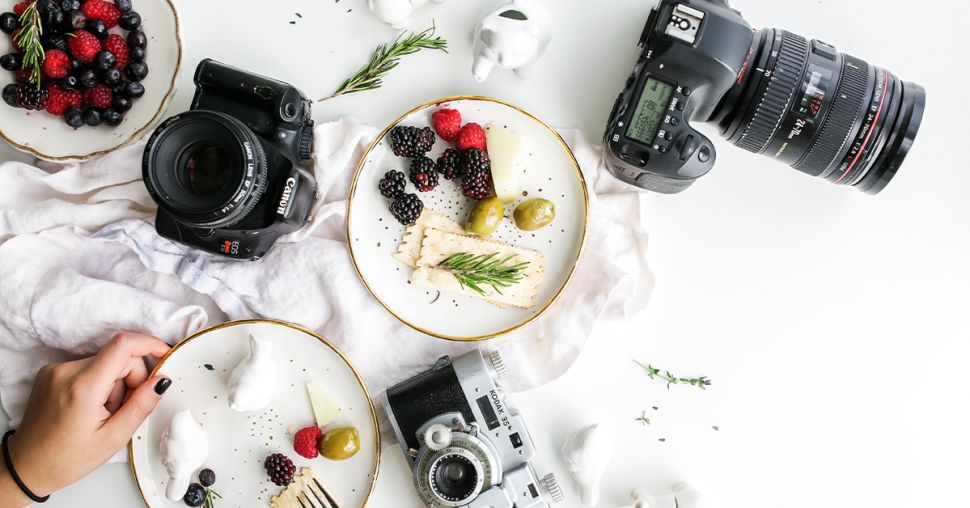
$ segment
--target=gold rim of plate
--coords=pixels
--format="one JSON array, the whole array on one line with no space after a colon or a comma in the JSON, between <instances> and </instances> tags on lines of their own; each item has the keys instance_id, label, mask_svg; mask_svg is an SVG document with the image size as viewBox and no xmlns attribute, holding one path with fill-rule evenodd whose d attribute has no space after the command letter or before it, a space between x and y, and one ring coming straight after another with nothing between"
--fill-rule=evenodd
<instances>
[{"instance_id":1,"label":"gold rim of plate","mask_svg":"<svg viewBox=\"0 0 970 508\"><path fill-rule=\"evenodd\" d=\"M355 271L364 285L377 302L402 323L420 332L437 338L454 341L479 341L491 339L513 332L533 322L557 301L572 279L585 247L589 217L589 195L585 179L573 152L558 132L547 124L523 108L499 99L483 96L465 95L440 98L420 105L399 116L384 128L365 150L358 163L351 184L347 208L347 223L346 230L350 254ZM526 116L546 129L560 144L570 158L583 194L583 224L579 247L574 261L564 281L550 300L537 311L520 323L506 329L490 334L478 336L452 336L424 328L409 321L397 313L378 296L377 292L372 288L362 273L355 254L353 238L351 234L352 209L359 178L370 154L390 130L406 118L419 111L436 105L463 100L493 102L510 108Z\"/></svg>"},{"instance_id":2,"label":"gold rim of plate","mask_svg":"<svg viewBox=\"0 0 970 508\"><path fill-rule=\"evenodd\" d=\"M149 378L154 377L164 365L171 355L188 343L206 334L225 328L243 325L258 324L267 324L286 327L302 332L314 338L337 354L351 370L356 378L366 397L371 416L370 420L374 435L375 454L371 472L371 480L368 491L361 506L366 506L375 488L380 466L381 450L381 439L376 412L371 395L365 383L359 373L347 357L330 341L314 331L299 325L283 321L268 319L253 319L232 321L209 327L195 333L173 346L159 362L152 371ZM147 497L143 491L134 457L134 439L128 443L129 460L136 485L145 505L150 507Z\"/></svg>"},{"instance_id":3,"label":"gold rim of plate","mask_svg":"<svg viewBox=\"0 0 970 508\"><path fill-rule=\"evenodd\" d=\"M181 73L182 62L184 54L180 20L178 11L172 0L164 0L169 6L173 14L175 22L175 37L178 54L175 71L170 82L168 91L156 111L146 124L135 132L128 138L113 147L85 154L74 154L55 157L43 153L28 145L22 144L15 141L0 128L0 137L13 147L43 160L55 162L81 162L105 155L127 146L140 139L149 130L153 128L170 103L177 89L177 81Z\"/></svg>"}]
</instances>

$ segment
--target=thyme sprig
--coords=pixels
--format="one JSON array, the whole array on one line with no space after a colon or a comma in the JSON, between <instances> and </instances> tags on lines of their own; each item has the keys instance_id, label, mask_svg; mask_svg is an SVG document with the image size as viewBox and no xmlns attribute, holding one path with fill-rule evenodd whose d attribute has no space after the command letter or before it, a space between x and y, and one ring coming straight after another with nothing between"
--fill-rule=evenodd
<instances>
[{"instance_id":1,"label":"thyme sprig","mask_svg":"<svg viewBox=\"0 0 970 508\"><path fill-rule=\"evenodd\" d=\"M41 40L43 33L41 17L35 0L27 4L19 19L21 27L15 38L15 45L23 50L22 68L31 71L28 80L30 84L35 84L39 90L42 84L41 68L45 57L45 52Z\"/></svg>"},{"instance_id":2,"label":"thyme sprig","mask_svg":"<svg viewBox=\"0 0 970 508\"><path fill-rule=\"evenodd\" d=\"M355 74L342 83L334 93L319 100L321 101L347 94L376 89L380 88L386 75L399 64L401 57L415 53L423 49L439 50L447 52L447 40L435 35L435 25L419 33L411 32L401 32L393 42L379 45L372 54L368 62L357 70Z\"/></svg>"},{"instance_id":3,"label":"thyme sprig","mask_svg":"<svg viewBox=\"0 0 970 508\"><path fill-rule=\"evenodd\" d=\"M501 288L511 286L520 282L524 276L524 271L529 263L508 264L516 255L512 255L502 259L498 259L498 253L475 255L467 253L457 253L450 256L437 266L451 272L462 286L473 290L482 295L487 294L482 286L491 286L498 294L502 294Z\"/></svg>"},{"instance_id":4,"label":"thyme sprig","mask_svg":"<svg viewBox=\"0 0 970 508\"><path fill-rule=\"evenodd\" d=\"M649 378L654 379L659 379L666 381L668 390L671 385L680 384L686 384L698 387L703 390L713 383L705 376L694 378L677 377L670 373L670 371L658 369L649 364L644 364L636 360L634 362L645 370Z\"/></svg>"}]
</instances>

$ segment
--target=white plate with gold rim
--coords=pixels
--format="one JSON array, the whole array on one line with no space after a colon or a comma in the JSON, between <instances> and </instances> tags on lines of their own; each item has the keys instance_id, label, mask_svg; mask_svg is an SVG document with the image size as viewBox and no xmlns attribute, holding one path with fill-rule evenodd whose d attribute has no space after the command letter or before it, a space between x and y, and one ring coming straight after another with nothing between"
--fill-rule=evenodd
<instances>
[{"instance_id":1,"label":"white plate with gold rim","mask_svg":"<svg viewBox=\"0 0 970 508\"><path fill-rule=\"evenodd\" d=\"M342 508L364 506L372 491L379 467L380 445L376 416L366 387L346 358L327 340L308 330L283 322L256 320L226 323L195 334L174 347L155 369L156 373L170 377L174 381L155 411L136 433L129 448L133 473L146 504L152 508L186 506L181 502L171 502L164 496L168 477L158 451L162 433L175 413L189 408L207 433L210 454L204 465L216 473L217 480L213 489L221 495L216 506L269 506L269 499L283 490L269 482L262 461L272 453L283 453L295 463L298 472L304 467L310 467ZM332 461L324 458L306 459L294 453L290 429L313 425L314 417L304 384L312 380L320 382L340 406L342 415L330 427L355 426L360 432L361 450L345 461ZM233 369L249 350L249 333L274 345L273 358L277 364L280 377L274 401L264 411L240 413L229 409L226 383Z\"/></svg>"},{"instance_id":2,"label":"white plate with gold rim","mask_svg":"<svg viewBox=\"0 0 970 508\"><path fill-rule=\"evenodd\" d=\"M377 301L402 322L421 332L441 338L455 340L482 340L510 332L532 321L552 305L566 286L579 260L585 238L588 215L588 197L585 182L575 158L561 137L553 129L520 108L496 99L480 97L453 97L436 100L413 109L388 126L363 155L353 180L348 208L348 234L352 259L358 274ZM442 292L412 285L409 281L412 269L393 258L406 229L389 212L389 201L378 191L378 182L390 168L408 173L410 160L394 156L391 150L388 133L395 125L429 127L433 112L444 107L459 110L465 123L492 124L509 128L522 136L522 149L518 164L522 171L522 197L505 207L506 218L491 238L509 244L540 251L546 259L546 273L532 308L499 307L470 296ZM425 206L463 224L473 203L462 195L458 183L441 178L439 187L430 192L418 192L409 181L407 193L417 193ZM523 200L536 197L548 199L556 205L556 217L550 225L533 232L519 231L510 217L516 205ZM428 156L435 160L450 144L439 138Z\"/></svg>"},{"instance_id":3,"label":"white plate with gold rim","mask_svg":"<svg viewBox=\"0 0 970 508\"><path fill-rule=\"evenodd\" d=\"M133 0L133 8L142 18L142 28L148 40L145 62L149 69L149 74L142 82L146 91L144 96L134 101L132 109L126 113L124 121L117 127L106 126L73 128L64 123L63 117L56 117L43 110L31 111L11 107L0 101L0 136L14 147L42 159L63 162L87 160L110 152L137 141L160 119L175 92L183 54L180 23L177 10L171 0ZM13 51L9 36L0 37L0 55ZM7 71L0 71L0 88L13 81L13 74ZM113 33L126 34L119 26L109 30Z\"/></svg>"}]
</instances>

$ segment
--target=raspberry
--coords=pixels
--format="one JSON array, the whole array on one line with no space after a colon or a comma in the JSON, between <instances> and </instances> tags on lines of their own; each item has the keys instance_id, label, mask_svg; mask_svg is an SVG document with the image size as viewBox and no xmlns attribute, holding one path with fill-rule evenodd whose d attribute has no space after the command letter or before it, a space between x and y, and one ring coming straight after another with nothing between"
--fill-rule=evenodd
<instances>
[{"instance_id":1,"label":"raspberry","mask_svg":"<svg viewBox=\"0 0 970 508\"><path fill-rule=\"evenodd\" d=\"M28 1L24 1L18 3L14 5L13 9L14 15L15 13L18 17L22 16L23 12L25 11L27 6L29 3Z\"/></svg>"},{"instance_id":2,"label":"raspberry","mask_svg":"<svg viewBox=\"0 0 970 508\"><path fill-rule=\"evenodd\" d=\"M64 114L68 108L75 106L80 106L82 103L82 97L80 92L75 90L65 90L58 86L52 84L49 88L49 96L44 105L44 109L51 114L56 116L60 116Z\"/></svg>"},{"instance_id":3,"label":"raspberry","mask_svg":"<svg viewBox=\"0 0 970 508\"><path fill-rule=\"evenodd\" d=\"M264 462L264 467L271 481L278 486L286 486L291 482L295 471L295 466L291 460L282 454L278 453L274 453L266 458Z\"/></svg>"},{"instance_id":4,"label":"raspberry","mask_svg":"<svg viewBox=\"0 0 970 508\"><path fill-rule=\"evenodd\" d=\"M129 51L127 43L124 37L116 34L109 34L104 44L104 49L108 51L116 57L116 66L119 70L123 69L128 64L129 58Z\"/></svg>"},{"instance_id":5,"label":"raspberry","mask_svg":"<svg viewBox=\"0 0 970 508\"><path fill-rule=\"evenodd\" d=\"M459 168L461 157L461 153L457 150L449 148L443 152L437 161L437 171L443 175L445 179L451 180L459 176Z\"/></svg>"},{"instance_id":6,"label":"raspberry","mask_svg":"<svg viewBox=\"0 0 970 508\"><path fill-rule=\"evenodd\" d=\"M68 46L70 51L76 59L83 63L91 63L94 59L96 54L102 50L101 41L91 33L85 30L76 30L73 36L68 38ZM93 0L89 0L89 4Z\"/></svg>"},{"instance_id":7,"label":"raspberry","mask_svg":"<svg viewBox=\"0 0 970 508\"><path fill-rule=\"evenodd\" d=\"M423 210L424 206L420 199L416 194L405 194L394 201L390 206L390 211L395 218L403 225L408 226L415 224Z\"/></svg>"},{"instance_id":8,"label":"raspberry","mask_svg":"<svg viewBox=\"0 0 970 508\"><path fill-rule=\"evenodd\" d=\"M379 190L384 197L392 199L395 199L401 196L405 193L406 183L406 179L403 172L394 170L389 170L379 182Z\"/></svg>"},{"instance_id":9,"label":"raspberry","mask_svg":"<svg viewBox=\"0 0 970 508\"><path fill-rule=\"evenodd\" d=\"M299 455L309 459L317 458L318 454L318 445L322 435L320 428L313 426L301 429L294 435L294 449Z\"/></svg>"},{"instance_id":10,"label":"raspberry","mask_svg":"<svg viewBox=\"0 0 970 508\"><path fill-rule=\"evenodd\" d=\"M460 131L456 139L456 146L460 151L464 151L476 148L483 151L487 151L486 144L486 138L484 130L479 124L473 123L467 123Z\"/></svg>"},{"instance_id":11,"label":"raspberry","mask_svg":"<svg viewBox=\"0 0 970 508\"><path fill-rule=\"evenodd\" d=\"M421 128L410 126L396 126L390 132L390 142L394 155L401 157L418 157L422 156L431 150L436 140L435 133L429 127Z\"/></svg>"},{"instance_id":12,"label":"raspberry","mask_svg":"<svg viewBox=\"0 0 970 508\"><path fill-rule=\"evenodd\" d=\"M88 19L99 20L103 22L108 29L115 27L121 14L120 10L113 3L102 0L88 0L82 6L82 12Z\"/></svg>"},{"instance_id":13,"label":"raspberry","mask_svg":"<svg viewBox=\"0 0 970 508\"><path fill-rule=\"evenodd\" d=\"M84 103L89 106L100 109L104 109L110 107L113 99L113 95L110 88L102 84L98 84L84 92Z\"/></svg>"},{"instance_id":14,"label":"raspberry","mask_svg":"<svg viewBox=\"0 0 970 508\"><path fill-rule=\"evenodd\" d=\"M490 161L486 153L479 149L473 148L463 153L459 171L462 178L462 182L463 194L468 198L480 200L490 196L492 192L491 172Z\"/></svg>"},{"instance_id":15,"label":"raspberry","mask_svg":"<svg viewBox=\"0 0 970 508\"><path fill-rule=\"evenodd\" d=\"M432 114L432 123L439 136L449 142L454 141L458 135L462 125L462 119L459 111L452 109L442 109Z\"/></svg>"},{"instance_id":16,"label":"raspberry","mask_svg":"<svg viewBox=\"0 0 970 508\"><path fill-rule=\"evenodd\" d=\"M71 67L70 57L63 51L57 49L53 49L46 52L42 67L43 72L47 77L54 78L64 78L69 74Z\"/></svg>"},{"instance_id":17,"label":"raspberry","mask_svg":"<svg viewBox=\"0 0 970 508\"><path fill-rule=\"evenodd\" d=\"M413 159L410 169L410 180L420 192L429 192L435 189L438 185L439 181L435 162L427 157L419 157Z\"/></svg>"}]
</instances>

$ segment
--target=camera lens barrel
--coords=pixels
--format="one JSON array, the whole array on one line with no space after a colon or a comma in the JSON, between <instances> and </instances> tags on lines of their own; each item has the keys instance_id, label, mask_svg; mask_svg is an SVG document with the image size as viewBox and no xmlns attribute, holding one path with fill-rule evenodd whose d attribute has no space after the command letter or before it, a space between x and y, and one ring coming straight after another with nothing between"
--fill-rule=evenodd
<instances>
[{"instance_id":1,"label":"camera lens barrel","mask_svg":"<svg viewBox=\"0 0 970 508\"><path fill-rule=\"evenodd\" d=\"M839 52L828 44L779 29L762 29L756 33L747 61L734 86L728 91L712 119L717 121L725 138L745 150L772 157L810 175L827 179L834 183L854 186L868 193L877 193L890 181L907 153L917 133L925 102L925 93L919 85L901 81L887 70L873 66L862 60Z\"/></svg>"}]
</instances>

